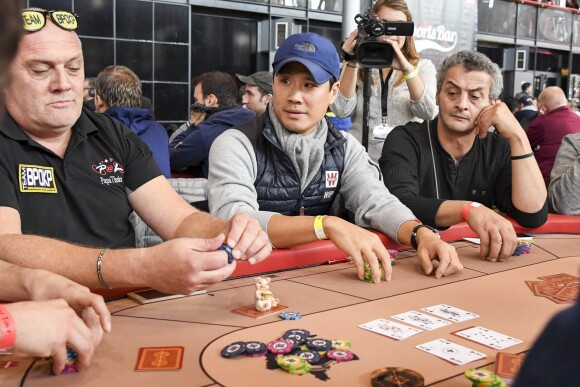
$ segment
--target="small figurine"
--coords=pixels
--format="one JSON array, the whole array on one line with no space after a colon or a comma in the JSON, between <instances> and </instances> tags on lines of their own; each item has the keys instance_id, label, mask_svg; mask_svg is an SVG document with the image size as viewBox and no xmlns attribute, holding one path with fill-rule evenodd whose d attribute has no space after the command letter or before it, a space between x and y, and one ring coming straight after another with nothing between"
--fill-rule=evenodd
<instances>
[{"instance_id":1,"label":"small figurine","mask_svg":"<svg viewBox=\"0 0 580 387\"><path fill-rule=\"evenodd\" d=\"M274 298L272 293L269 289L269 284L272 280L268 277L263 278L258 276L255 280L256 289L255 296L256 300L255 305L256 310L261 311L265 311L270 310L278 305L280 299Z\"/></svg>"}]
</instances>

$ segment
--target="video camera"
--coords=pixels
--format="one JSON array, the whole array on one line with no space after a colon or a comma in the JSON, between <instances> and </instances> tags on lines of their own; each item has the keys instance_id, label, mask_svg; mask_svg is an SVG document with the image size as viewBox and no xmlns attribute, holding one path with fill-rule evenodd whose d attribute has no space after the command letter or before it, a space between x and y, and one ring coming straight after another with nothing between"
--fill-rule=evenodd
<instances>
[{"instance_id":1,"label":"video camera","mask_svg":"<svg viewBox=\"0 0 580 387\"><path fill-rule=\"evenodd\" d=\"M358 62L364 67L369 68L385 68L390 66L392 62L394 53L392 46L388 43L379 40L379 37L385 35L408 36L412 36L414 32L414 23L408 21L386 22L381 19L370 9L363 14L357 14L354 19L358 27L357 43L355 49Z\"/></svg>"}]
</instances>

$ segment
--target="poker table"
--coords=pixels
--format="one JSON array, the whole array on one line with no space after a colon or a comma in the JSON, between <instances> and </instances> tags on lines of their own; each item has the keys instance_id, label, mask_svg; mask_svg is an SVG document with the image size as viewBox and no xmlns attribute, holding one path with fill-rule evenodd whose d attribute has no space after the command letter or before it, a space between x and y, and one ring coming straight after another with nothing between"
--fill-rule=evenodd
<instances>
[{"instance_id":1,"label":"poker table","mask_svg":"<svg viewBox=\"0 0 580 387\"><path fill-rule=\"evenodd\" d=\"M327 241L274 252L266 266L250 268L240 264L234 273L235 277L214 286L204 294L141 305L127 298L120 298L107 302L112 316L113 331L105 336L95 355L90 368L80 373L52 377L48 360L0 356L0 386L244 386L324 386L328 385L370 386L370 373L377 368L400 367L415 370L425 378L425 386L471 386L470 382L463 376L464 370L482 367L493 370L494 357L498 351L453 335L455 331L477 325L520 339L522 343L501 351L517 354L527 352L552 315L572 305L555 303L546 298L535 296L525 283L549 275L563 273L580 275L580 223L575 217L550 216L548 223L535 231L517 228L517 232L534 236L530 254L511 257L508 261L499 263L483 261L479 258L479 246L460 239L464 236L474 236L465 224L454 226L441 234L454 245L464 266L462 273L439 279L423 275L415 251L381 237L387 247L401 249L394 268L392 281L374 285L358 280L353 263L328 264L327 261L345 257ZM266 343L278 338L288 329L305 329L320 338L349 340L356 359L349 362L330 362L315 374L293 375L270 365L267 357L237 357L229 360L220 355L223 348L232 342L260 341ZM452 324L398 341L361 329L358 325L380 318L391 319L393 315L438 304L447 304L480 315L478 319ZM277 313L255 319L231 312L236 308L253 304L255 276L262 271L270 272L270 289L288 311L299 311L304 316L299 320L281 320ZM135 371L140 347L184 347L182 369L167 371ZM414 347L435 339L445 339L485 354L487 358L464 365L454 365Z\"/></svg>"}]
</instances>

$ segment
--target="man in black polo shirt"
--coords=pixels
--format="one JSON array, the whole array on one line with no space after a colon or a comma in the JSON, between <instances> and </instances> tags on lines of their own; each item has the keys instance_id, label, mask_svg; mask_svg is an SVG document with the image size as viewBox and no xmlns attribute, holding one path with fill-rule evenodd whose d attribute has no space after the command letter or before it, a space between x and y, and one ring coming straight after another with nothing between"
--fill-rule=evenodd
<instances>
[{"instance_id":1,"label":"man in black polo shirt","mask_svg":"<svg viewBox=\"0 0 580 387\"><path fill-rule=\"evenodd\" d=\"M130 130L114 119L82 109L84 66L81 45L76 33L60 18L55 19L47 12L43 23L30 19L29 24L40 24L24 36L11 69L11 83L6 92L6 115L0 127L0 255L6 260L26 266L51 270L92 288L116 286L149 286L166 292L186 294L224 279L233 272L236 264L227 264L226 253L217 250L224 242L232 248L234 258L257 262L267 257L271 250L267 237L256 222L243 213L226 222L194 209L177 195L162 175L146 145ZM133 210L167 242L149 249L134 249L134 233L127 217Z\"/></svg>"},{"instance_id":2,"label":"man in black polo shirt","mask_svg":"<svg viewBox=\"0 0 580 387\"><path fill-rule=\"evenodd\" d=\"M465 220L481 239L480 255L493 261L507 259L517 247L517 237L511 223L489 208L495 205L525 227L540 227L547 219L547 194L545 185L525 132L504 103L496 101L504 84L500 69L483 54L473 51L462 51L446 59L440 66L437 76L437 102L439 106L439 118L421 123L410 122L393 130L386 141L379 161L387 188L414 212L421 221L435 227L447 227ZM496 128L495 134L487 131L492 125Z\"/></svg>"}]
</instances>

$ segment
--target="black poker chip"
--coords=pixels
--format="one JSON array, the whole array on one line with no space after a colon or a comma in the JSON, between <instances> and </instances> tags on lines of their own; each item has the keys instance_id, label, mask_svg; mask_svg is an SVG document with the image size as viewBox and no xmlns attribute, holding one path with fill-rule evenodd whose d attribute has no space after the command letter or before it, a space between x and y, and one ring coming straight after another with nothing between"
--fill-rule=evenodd
<instances>
[{"instance_id":1,"label":"black poker chip","mask_svg":"<svg viewBox=\"0 0 580 387\"><path fill-rule=\"evenodd\" d=\"M294 342L296 347L305 343L307 339L307 337L302 335L298 333L292 333L288 334L284 334L284 336L282 338L290 340Z\"/></svg>"},{"instance_id":2,"label":"black poker chip","mask_svg":"<svg viewBox=\"0 0 580 387\"><path fill-rule=\"evenodd\" d=\"M249 341L251 342L246 342L246 347L245 354L249 356L253 356L260 355L267 353L267 347L265 343L257 341Z\"/></svg>"},{"instance_id":3,"label":"black poker chip","mask_svg":"<svg viewBox=\"0 0 580 387\"><path fill-rule=\"evenodd\" d=\"M321 360L321 356L320 355L317 351L311 350L299 350L301 351L297 351L293 354L302 358L311 364L316 364Z\"/></svg>"},{"instance_id":4,"label":"black poker chip","mask_svg":"<svg viewBox=\"0 0 580 387\"><path fill-rule=\"evenodd\" d=\"M227 245L226 244L222 244L218 249L218 250L222 250L226 252L228 257L228 264L229 264L233 263L234 259L231 248Z\"/></svg>"},{"instance_id":5,"label":"black poker chip","mask_svg":"<svg viewBox=\"0 0 580 387\"><path fill-rule=\"evenodd\" d=\"M332 349L332 342L329 340L318 338L314 338L316 339L308 339L306 343L307 347L311 350L325 352L331 349Z\"/></svg>"},{"instance_id":6,"label":"black poker chip","mask_svg":"<svg viewBox=\"0 0 580 387\"><path fill-rule=\"evenodd\" d=\"M306 338L310 336L310 332L308 330L302 329L289 329L291 330L287 330L284 335L295 333L296 333Z\"/></svg>"},{"instance_id":7,"label":"black poker chip","mask_svg":"<svg viewBox=\"0 0 580 387\"><path fill-rule=\"evenodd\" d=\"M239 341L241 342L235 342L230 344L222 349L221 354L222 357L227 358L233 358L238 356L242 354L246 351L246 344L247 343Z\"/></svg>"}]
</instances>

